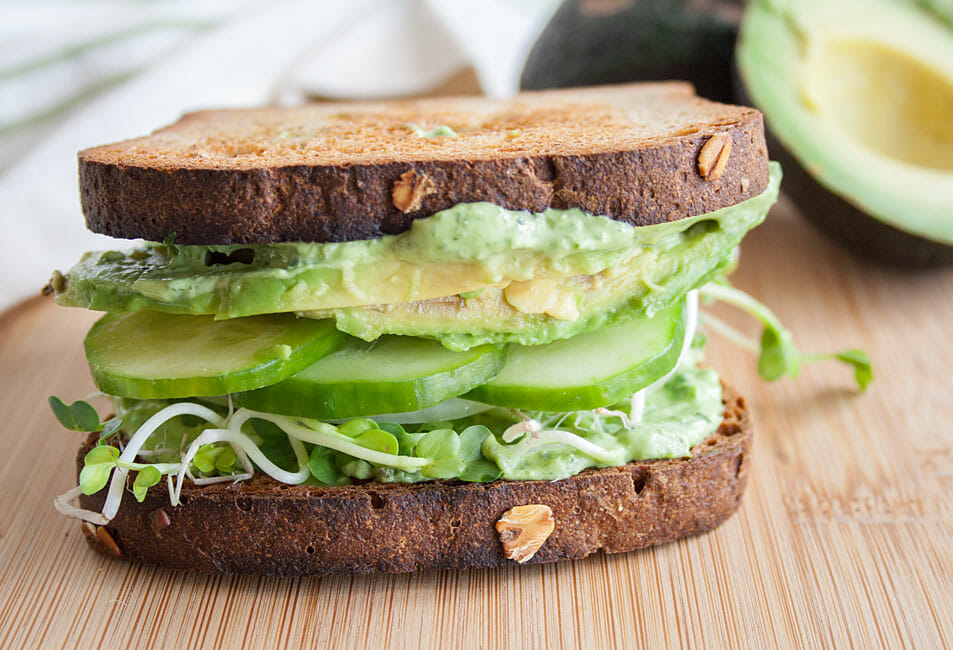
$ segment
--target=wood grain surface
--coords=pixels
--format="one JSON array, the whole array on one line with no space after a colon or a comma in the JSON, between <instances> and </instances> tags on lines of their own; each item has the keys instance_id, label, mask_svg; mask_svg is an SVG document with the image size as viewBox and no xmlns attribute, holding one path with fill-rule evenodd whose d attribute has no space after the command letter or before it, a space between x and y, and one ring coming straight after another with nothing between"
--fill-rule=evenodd
<instances>
[{"instance_id":1,"label":"wood grain surface","mask_svg":"<svg viewBox=\"0 0 953 650\"><path fill-rule=\"evenodd\" d=\"M736 284L773 306L806 351L863 347L874 360L877 379L865 395L856 394L849 370L831 362L803 368L800 378L766 385L756 377L753 356L712 335L708 359L749 398L758 419L753 471L741 511L712 534L641 552L521 568L383 576L288 579L187 575L106 559L90 551L76 524L53 511L52 498L74 485L74 452L82 435L61 430L44 404L49 394L78 399L92 389L80 343L95 315L36 299L0 317L0 411L4 421L0 459L0 648L302 647L487 648L630 647L765 648L792 647L953 647L953 269L909 274L869 267L821 238L782 204L746 241ZM719 314L755 335L755 327L719 308Z\"/></svg>"}]
</instances>

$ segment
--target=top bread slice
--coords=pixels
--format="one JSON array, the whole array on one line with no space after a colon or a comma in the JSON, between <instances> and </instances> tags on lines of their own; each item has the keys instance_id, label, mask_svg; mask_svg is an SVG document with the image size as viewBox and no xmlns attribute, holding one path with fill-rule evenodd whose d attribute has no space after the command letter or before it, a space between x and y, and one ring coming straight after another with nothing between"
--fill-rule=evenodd
<instances>
[{"instance_id":1,"label":"top bread slice","mask_svg":"<svg viewBox=\"0 0 953 650\"><path fill-rule=\"evenodd\" d=\"M173 233L179 244L226 244L295 241L325 242L368 239L407 230L413 220L459 203L488 201L510 209L541 211L549 207L581 209L638 225L649 225L707 213L756 196L768 186L768 161L761 114L756 109L714 103L697 97L689 83L669 82L523 93L505 101L474 97L382 102L315 104L296 107L194 112L152 135L84 150L79 155L81 201L89 229L116 237L161 241ZM448 125L457 135L446 137L419 136L413 124L426 129Z\"/></svg>"}]
</instances>

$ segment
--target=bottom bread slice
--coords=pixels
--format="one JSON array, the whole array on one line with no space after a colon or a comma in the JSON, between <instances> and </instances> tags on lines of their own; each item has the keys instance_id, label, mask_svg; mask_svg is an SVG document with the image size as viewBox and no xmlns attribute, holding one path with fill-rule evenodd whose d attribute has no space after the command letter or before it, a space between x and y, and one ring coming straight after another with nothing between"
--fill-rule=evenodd
<instances>
[{"instance_id":1,"label":"bottom bread slice","mask_svg":"<svg viewBox=\"0 0 953 650\"><path fill-rule=\"evenodd\" d=\"M542 504L551 507L556 527L528 563L582 558L598 551L609 553L630 551L705 532L718 526L738 508L747 477L753 432L750 415L743 398L728 387L724 390L725 418L716 433L694 448L691 458L632 462L620 467L587 470L569 478L552 481L498 481L482 484L442 481L411 484L368 483L341 487L293 486L279 483L260 473L248 481L199 487L188 483L182 490L182 505L172 507L163 483L150 489L143 503L125 498L117 516L101 531L85 527L95 549L167 568L208 572L291 576L491 567L515 562L506 558L495 524L508 509L521 505ZM105 491L79 499L83 508L101 510ZM78 456L79 464L94 441L91 437Z\"/></svg>"}]
</instances>

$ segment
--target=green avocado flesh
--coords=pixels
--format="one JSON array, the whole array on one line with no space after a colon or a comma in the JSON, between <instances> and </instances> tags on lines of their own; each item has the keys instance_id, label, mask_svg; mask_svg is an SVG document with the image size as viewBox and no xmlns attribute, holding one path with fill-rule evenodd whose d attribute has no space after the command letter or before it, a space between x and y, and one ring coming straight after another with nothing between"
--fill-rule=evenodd
<instances>
[{"instance_id":1,"label":"green avocado flesh","mask_svg":"<svg viewBox=\"0 0 953 650\"><path fill-rule=\"evenodd\" d=\"M820 186L868 215L896 229L945 245L953 245L953 221L950 217L953 200L953 29L919 6L931 3L885 0L757 0L748 4L737 52L740 72L751 101L762 111L773 134ZM822 209L828 199L800 192L806 213Z\"/></svg>"},{"instance_id":2,"label":"green avocado flesh","mask_svg":"<svg viewBox=\"0 0 953 650\"><path fill-rule=\"evenodd\" d=\"M375 240L325 244L282 244L202 247L150 244L130 252L88 253L66 276L66 289L56 297L61 304L108 311L154 310L194 314L211 314L220 319L264 313L303 311L314 317L334 317L340 329L368 341L385 333L436 338L455 351L489 343L539 344L603 327L641 313L654 313L731 264L733 250L745 233L760 222L777 197L781 170L772 164L771 183L764 193L743 203L711 213L655 226L639 227L573 210L551 210L538 214L508 211L489 204L464 204L416 221L408 232ZM539 314L516 310L511 303L515 283L556 279L562 304L558 317L538 306Z\"/></svg>"}]
</instances>

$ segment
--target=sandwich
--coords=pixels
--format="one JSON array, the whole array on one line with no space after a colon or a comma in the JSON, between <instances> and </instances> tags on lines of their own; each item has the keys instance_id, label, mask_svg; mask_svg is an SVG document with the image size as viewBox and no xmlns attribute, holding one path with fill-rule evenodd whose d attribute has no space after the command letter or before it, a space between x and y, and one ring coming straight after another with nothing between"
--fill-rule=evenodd
<instances>
[{"instance_id":1,"label":"sandwich","mask_svg":"<svg viewBox=\"0 0 953 650\"><path fill-rule=\"evenodd\" d=\"M680 82L526 93L507 100L460 98L197 112L143 138L87 149L78 154L81 203L89 229L118 238L145 240L126 249L87 253L68 273L55 272L47 289L61 305L104 311L83 343L106 419L86 400L49 399L60 423L88 434L77 457L79 485L55 500L58 511L81 520L94 549L184 571L290 575L407 571L542 562L638 549L711 530L739 506L750 462L751 419L745 400L702 363L704 337L697 332L699 295L746 307L766 324L759 366L766 377L795 373L800 357L771 313L725 282L744 234L761 221L779 193L780 170L768 158L758 111L706 101ZM865 361L854 351L841 356L866 378Z\"/></svg>"}]
</instances>

